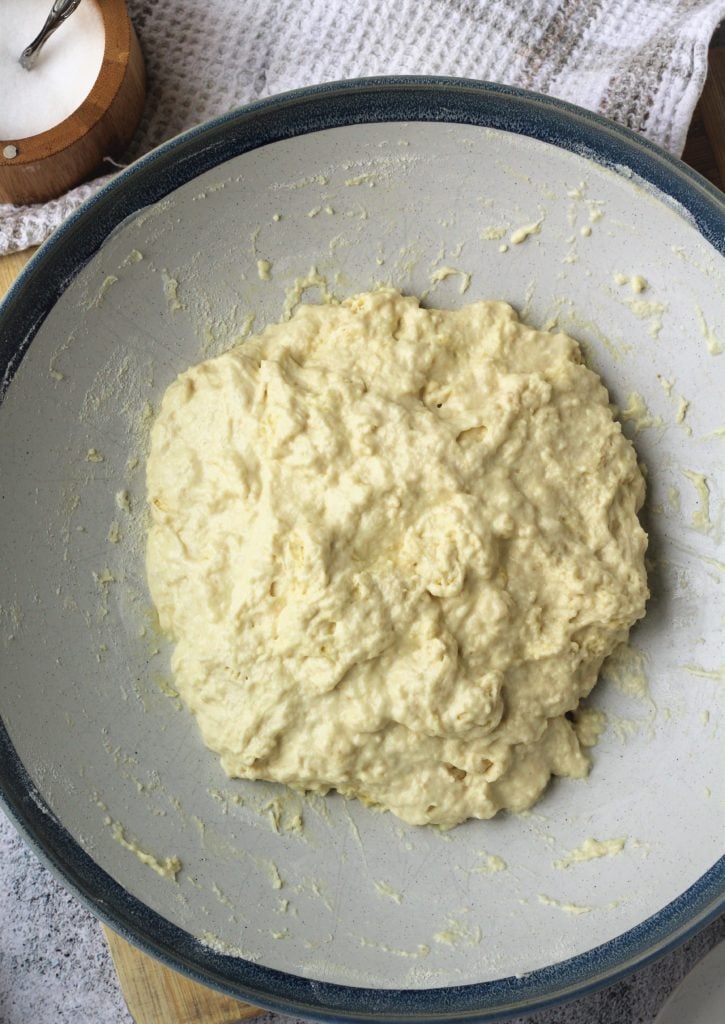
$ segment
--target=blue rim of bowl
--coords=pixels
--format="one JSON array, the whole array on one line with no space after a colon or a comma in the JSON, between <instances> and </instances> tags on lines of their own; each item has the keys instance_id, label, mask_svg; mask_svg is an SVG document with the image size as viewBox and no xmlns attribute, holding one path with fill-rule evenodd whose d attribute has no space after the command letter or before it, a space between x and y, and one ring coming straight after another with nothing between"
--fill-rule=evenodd
<instances>
[{"instance_id":1,"label":"blue rim of bowl","mask_svg":"<svg viewBox=\"0 0 725 1024\"><path fill-rule=\"evenodd\" d=\"M334 82L293 91L248 105L176 137L119 173L66 221L36 253L0 305L0 402L35 334L61 294L109 236L128 218L224 160L277 141L325 129L364 123L417 122L462 123L524 135L563 148L656 188L664 201L694 223L704 239L725 256L725 197L696 172L647 140L591 112L548 97L497 84L461 79L408 76ZM339 985L292 975L213 950L141 903L105 872L87 855L49 808L19 758L0 717L0 796L22 834L47 866L102 920L142 949L195 980L269 1009L324 1021L498 1021L586 995L655 960L719 916L725 903L725 857L660 912L618 937L573 958L520 976L449 988L390 990Z\"/></svg>"}]
</instances>

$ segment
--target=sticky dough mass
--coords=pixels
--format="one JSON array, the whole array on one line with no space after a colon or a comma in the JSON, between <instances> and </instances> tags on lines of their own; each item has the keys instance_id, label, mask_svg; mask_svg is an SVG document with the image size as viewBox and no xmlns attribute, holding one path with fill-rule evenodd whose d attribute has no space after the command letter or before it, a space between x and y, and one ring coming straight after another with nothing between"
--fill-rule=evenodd
<instances>
[{"instance_id":1,"label":"sticky dough mass","mask_svg":"<svg viewBox=\"0 0 725 1024\"><path fill-rule=\"evenodd\" d=\"M148 580L161 625L175 641L172 665L181 697L196 716L203 738L231 777L275 780L303 790L338 792L390 810L409 823L451 826L469 817L489 818L502 808L524 810L538 799L551 775L582 777L590 766L576 729L577 704L593 688L602 661L643 614L648 593L644 565L646 537L637 519L645 488L633 448L620 430L599 377L582 364L580 349L571 337L529 329L503 302L478 302L457 311L422 309L416 299L384 289L332 305L300 307L292 318L181 374L166 392L152 432L146 479L151 515L147 549Z\"/></svg>"}]
</instances>

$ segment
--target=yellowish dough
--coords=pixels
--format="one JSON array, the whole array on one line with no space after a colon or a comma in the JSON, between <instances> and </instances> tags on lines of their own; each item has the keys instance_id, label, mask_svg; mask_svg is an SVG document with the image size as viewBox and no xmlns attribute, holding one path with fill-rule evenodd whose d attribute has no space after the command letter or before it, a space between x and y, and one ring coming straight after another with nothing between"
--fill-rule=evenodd
<instances>
[{"instance_id":1,"label":"yellowish dough","mask_svg":"<svg viewBox=\"0 0 725 1024\"><path fill-rule=\"evenodd\" d=\"M521 812L538 800L551 775L584 777L590 763L567 716L593 688L601 663L646 609L645 535L637 519L645 488L633 448L616 421L599 377L583 365L579 346L568 336L532 330L503 302L478 302L457 311L421 309L417 300L383 288L336 305L302 306L289 320L182 374L168 388L152 432L147 481L151 520L147 552L148 579L162 628L176 641L172 664L180 695L196 716L205 744L218 753L229 776L276 780L302 790L338 792L390 810L409 823L452 826L470 817L490 818L502 807Z\"/></svg>"}]
</instances>

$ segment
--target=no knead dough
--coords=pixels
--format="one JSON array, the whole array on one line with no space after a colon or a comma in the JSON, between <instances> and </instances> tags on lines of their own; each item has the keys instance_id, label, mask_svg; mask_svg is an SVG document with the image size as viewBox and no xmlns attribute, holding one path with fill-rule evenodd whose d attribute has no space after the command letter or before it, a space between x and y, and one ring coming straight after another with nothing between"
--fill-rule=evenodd
<instances>
[{"instance_id":1,"label":"no knead dough","mask_svg":"<svg viewBox=\"0 0 725 1024\"><path fill-rule=\"evenodd\" d=\"M421 309L417 300L385 288L335 305L301 306L291 319L180 375L167 391L152 432L147 481L152 520L147 547L148 579L162 628L176 641L172 664L180 693L229 776L280 781L304 790L338 792L390 810L408 822L451 826L469 817L489 818L502 808L521 811L537 801L551 775L584 777L590 764L576 733L576 708L594 686L601 663L643 613L648 595L644 565L646 537L636 517L645 491L634 450L613 418L607 392L570 337L531 330L505 302L478 302L457 311Z\"/></svg>"}]
</instances>

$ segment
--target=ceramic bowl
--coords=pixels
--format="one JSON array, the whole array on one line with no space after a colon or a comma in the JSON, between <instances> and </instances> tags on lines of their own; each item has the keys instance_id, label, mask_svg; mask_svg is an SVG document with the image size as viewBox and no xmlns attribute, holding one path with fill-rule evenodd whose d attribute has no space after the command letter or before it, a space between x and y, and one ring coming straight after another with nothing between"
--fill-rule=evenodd
<instances>
[{"instance_id":1,"label":"ceramic bowl","mask_svg":"<svg viewBox=\"0 0 725 1024\"><path fill-rule=\"evenodd\" d=\"M657 956L712 918L722 905L723 771L717 718L722 689L722 473L725 208L722 195L684 165L629 132L573 106L504 87L460 80L409 78L336 83L268 99L192 130L123 171L43 246L11 291L0 312L0 482L3 558L0 643L1 783L7 808L34 847L101 918L149 952L200 980L264 1006L323 1020L494 1020L582 994ZM163 391L178 372L278 318L297 301L370 289L382 281L448 308L481 298L506 299L534 326L556 325L577 337L619 406L647 473L652 597L647 616L633 632L628 666L606 673L592 699L609 717L587 781L557 780L531 813L466 824L449 832L414 827L338 797L303 799L277 786L228 780L174 694L167 643L157 634L143 575L144 461L149 426ZM562 865L588 838L625 840L620 854ZM532 224L537 230L515 245L516 230ZM643 293L630 287L636 274L648 281ZM258 274L259 259L270 262L268 280ZM433 283L442 266L458 272Z\"/></svg>"}]
</instances>

